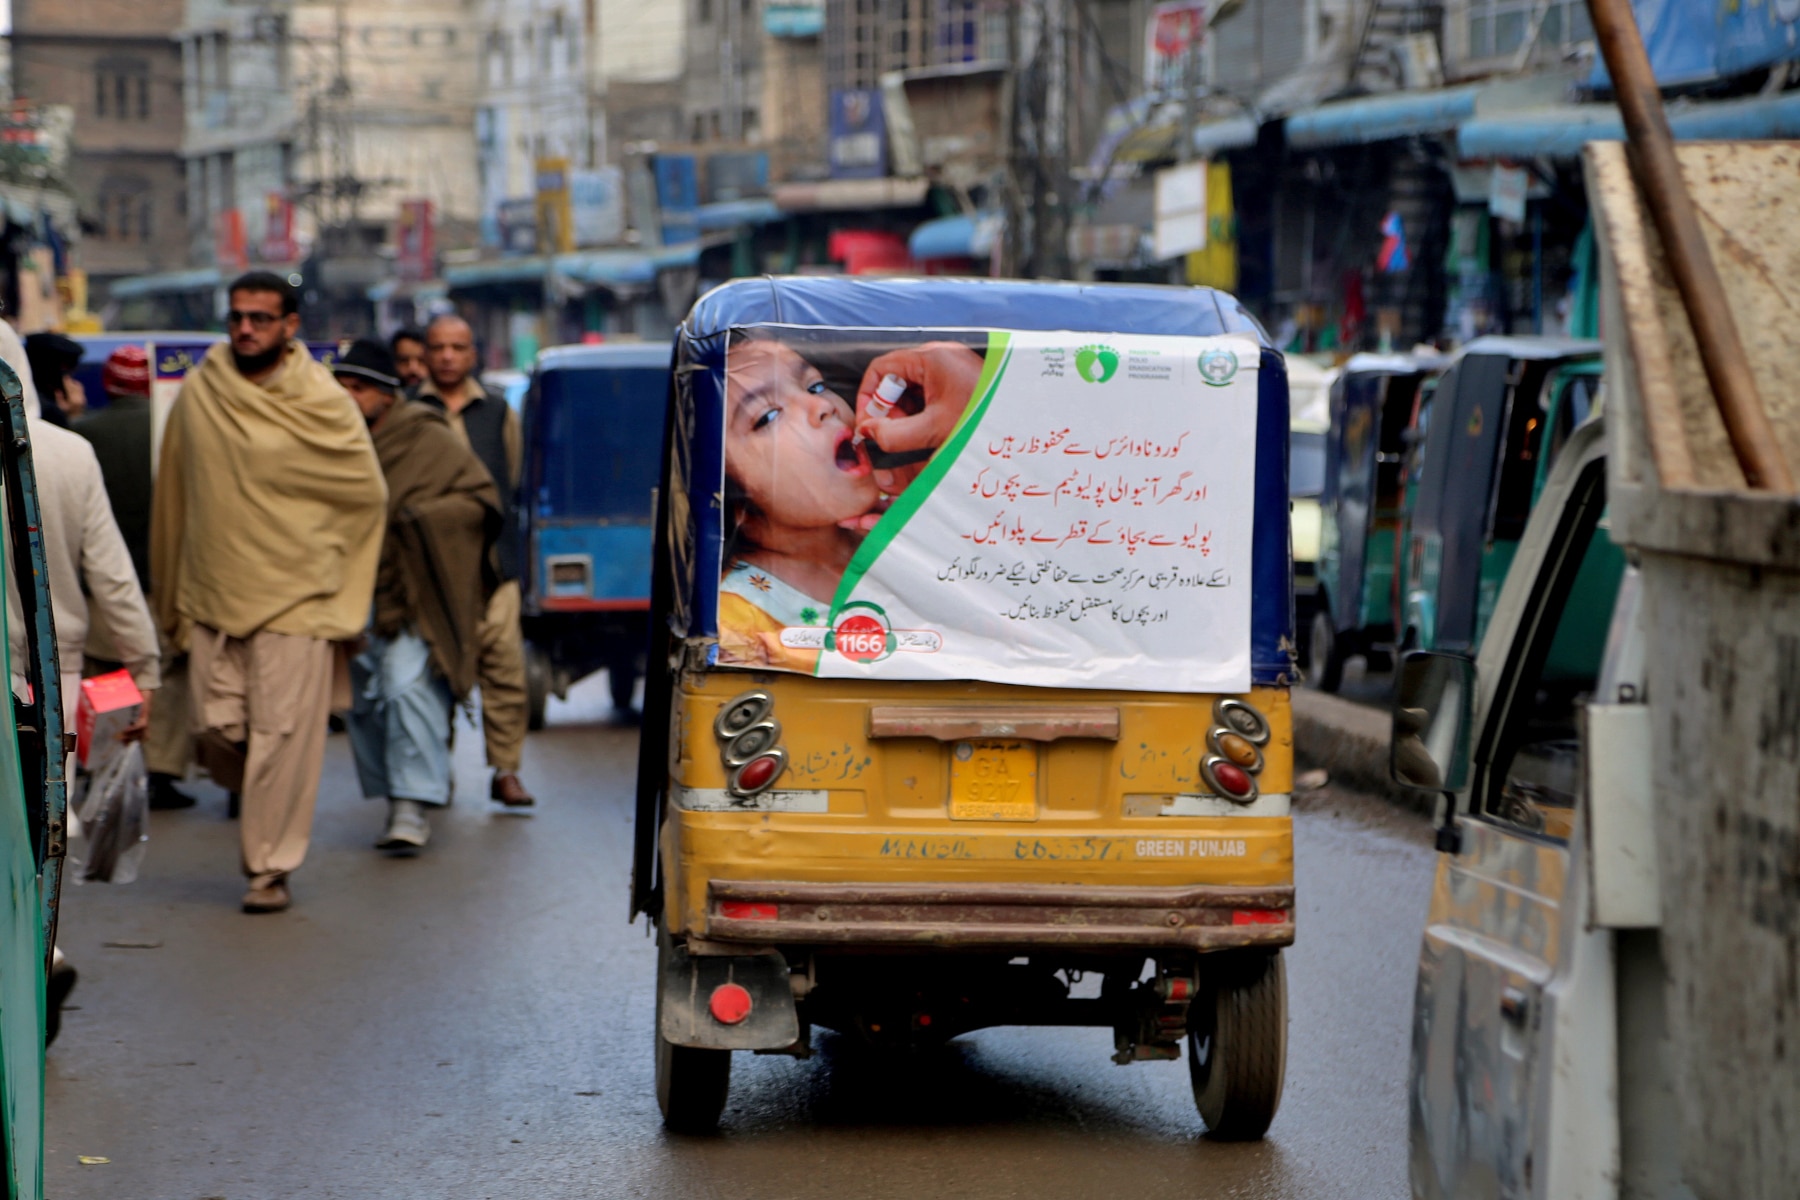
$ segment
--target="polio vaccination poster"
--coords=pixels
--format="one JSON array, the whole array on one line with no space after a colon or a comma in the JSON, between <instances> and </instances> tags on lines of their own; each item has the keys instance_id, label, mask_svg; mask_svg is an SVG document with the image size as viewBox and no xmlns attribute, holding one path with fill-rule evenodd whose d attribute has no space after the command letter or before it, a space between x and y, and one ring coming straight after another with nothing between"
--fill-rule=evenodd
<instances>
[{"instance_id":1,"label":"polio vaccination poster","mask_svg":"<svg viewBox=\"0 0 1800 1200\"><path fill-rule=\"evenodd\" d=\"M1159 691L1243 691L1250 686L1251 567L1259 346L1247 338L951 330L899 332L767 325L733 329L727 351L718 662L844 678L967 679L1031 685Z\"/></svg>"}]
</instances>

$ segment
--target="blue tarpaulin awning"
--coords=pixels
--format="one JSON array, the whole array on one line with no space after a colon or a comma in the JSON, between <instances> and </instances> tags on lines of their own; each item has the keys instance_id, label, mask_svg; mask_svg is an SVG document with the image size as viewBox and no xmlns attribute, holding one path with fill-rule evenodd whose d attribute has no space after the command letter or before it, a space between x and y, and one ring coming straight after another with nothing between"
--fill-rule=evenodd
<instances>
[{"instance_id":1,"label":"blue tarpaulin awning","mask_svg":"<svg viewBox=\"0 0 1800 1200\"><path fill-rule=\"evenodd\" d=\"M1400 92L1331 103L1288 117L1285 129L1286 142L1294 148L1317 148L1364 144L1422 134L1448 132L1475 114L1480 85L1467 85L1459 87Z\"/></svg>"},{"instance_id":2,"label":"blue tarpaulin awning","mask_svg":"<svg viewBox=\"0 0 1800 1200\"><path fill-rule=\"evenodd\" d=\"M647 286L655 283L658 272L696 264L701 246L697 242L651 249L612 249L575 252L556 256L551 266L558 281L579 286ZM444 271L444 283L453 290L484 286L542 284L545 274L545 259L540 255L450 266Z\"/></svg>"},{"instance_id":3,"label":"blue tarpaulin awning","mask_svg":"<svg viewBox=\"0 0 1800 1200\"><path fill-rule=\"evenodd\" d=\"M1458 151L1463 160L1530 157L1575 158L1587 141L1624 139L1618 108L1609 104L1559 106L1477 118L1463 123L1458 133ZM1671 105L1668 111L1670 124L1678 140L1762 140L1800 137L1800 92L1766 98L1696 103L1687 106Z\"/></svg>"},{"instance_id":4,"label":"blue tarpaulin awning","mask_svg":"<svg viewBox=\"0 0 1800 1200\"><path fill-rule=\"evenodd\" d=\"M915 228L908 241L908 252L914 260L958 258L986 258L990 253L996 238L1004 226L1004 218L997 214L957 215L928 221Z\"/></svg>"},{"instance_id":5,"label":"blue tarpaulin awning","mask_svg":"<svg viewBox=\"0 0 1800 1200\"><path fill-rule=\"evenodd\" d=\"M1245 114L1215 120L1198 122L1194 127L1191 134L1193 149L1199 155L1210 156L1220 151L1254 146L1258 138L1259 123L1255 117Z\"/></svg>"}]
</instances>

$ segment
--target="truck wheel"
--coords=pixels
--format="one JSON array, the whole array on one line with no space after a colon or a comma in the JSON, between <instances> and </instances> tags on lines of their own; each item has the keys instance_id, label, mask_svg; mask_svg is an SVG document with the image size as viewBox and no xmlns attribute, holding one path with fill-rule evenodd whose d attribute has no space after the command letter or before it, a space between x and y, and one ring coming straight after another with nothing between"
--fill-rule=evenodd
<instances>
[{"instance_id":1,"label":"truck wheel","mask_svg":"<svg viewBox=\"0 0 1800 1200\"><path fill-rule=\"evenodd\" d=\"M1314 614L1309 639L1309 651L1306 658L1305 685L1319 690L1336 693L1341 684L1344 661L1328 611L1322 610Z\"/></svg>"},{"instance_id":2,"label":"truck wheel","mask_svg":"<svg viewBox=\"0 0 1800 1200\"><path fill-rule=\"evenodd\" d=\"M528 708L528 730L537 731L545 729L547 702L551 688L552 667L547 654L534 643L526 642L524 649L526 684Z\"/></svg>"},{"instance_id":3,"label":"truck wheel","mask_svg":"<svg viewBox=\"0 0 1800 1200\"><path fill-rule=\"evenodd\" d=\"M1278 1110L1284 1080L1287 1019L1285 968L1281 953L1245 952L1219 956L1218 965L1207 971L1210 960L1203 960L1203 991L1190 1011L1188 1044L1190 1075L1196 1105L1212 1139L1231 1141L1261 1140Z\"/></svg>"},{"instance_id":4,"label":"truck wheel","mask_svg":"<svg viewBox=\"0 0 1800 1200\"><path fill-rule=\"evenodd\" d=\"M731 1051L676 1046L667 1041L661 1034L663 959L666 954L666 934L659 937L658 992L655 1017L655 1083L657 1099L666 1127L674 1133L702 1134L714 1131L723 1112L728 1092L731 1064Z\"/></svg>"}]
</instances>

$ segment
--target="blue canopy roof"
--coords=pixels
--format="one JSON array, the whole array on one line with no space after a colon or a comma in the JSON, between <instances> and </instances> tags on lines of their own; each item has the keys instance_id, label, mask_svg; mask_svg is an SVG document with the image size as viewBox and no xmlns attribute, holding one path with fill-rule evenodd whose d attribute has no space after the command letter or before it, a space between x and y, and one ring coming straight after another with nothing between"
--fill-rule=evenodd
<instances>
[{"instance_id":1,"label":"blue canopy roof","mask_svg":"<svg viewBox=\"0 0 1800 1200\"><path fill-rule=\"evenodd\" d=\"M1297 149L1363 144L1427 133L1448 132L1475 114L1480 85L1467 85L1458 87L1393 93L1332 103L1289 117L1285 129L1286 142Z\"/></svg>"},{"instance_id":2,"label":"blue canopy roof","mask_svg":"<svg viewBox=\"0 0 1800 1200\"><path fill-rule=\"evenodd\" d=\"M1236 298L1211 288L1146 285L1060 283L978 279L793 276L735 280L712 290L698 300L683 327L689 337L709 337L743 324L774 323L863 328L984 328L1030 330L1099 330L1183 336L1240 333L1270 344L1263 327Z\"/></svg>"},{"instance_id":3,"label":"blue canopy roof","mask_svg":"<svg viewBox=\"0 0 1800 1200\"><path fill-rule=\"evenodd\" d=\"M1611 104L1561 106L1472 119L1460 126L1457 149L1464 159L1548 157L1577 158L1584 143L1597 140L1616 141L1624 137L1619 111ZM1800 93L1789 93L1766 98L1673 105L1669 108L1669 123L1678 140L1760 140L1800 137Z\"/></svg>"}]
</instances>

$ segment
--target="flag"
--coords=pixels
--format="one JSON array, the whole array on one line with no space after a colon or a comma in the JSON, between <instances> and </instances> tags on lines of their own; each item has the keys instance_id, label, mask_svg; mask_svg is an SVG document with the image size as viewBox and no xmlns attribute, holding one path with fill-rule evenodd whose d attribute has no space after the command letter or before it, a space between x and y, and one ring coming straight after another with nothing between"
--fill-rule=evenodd
<instances>
[{"instance_id":1,"label":"flag","mask_svg":"<svg viewBox=\"0 0 1800 1200\"><path fill-rule=\"evenodd\" d=\"M1397 212L1390 211L1382 220L1380 228L1384 238L1377 260L1378 269L1385 273L1398 273L1406 270L1410 264L1401 217Z\"/></svg>"}]
</instances>

